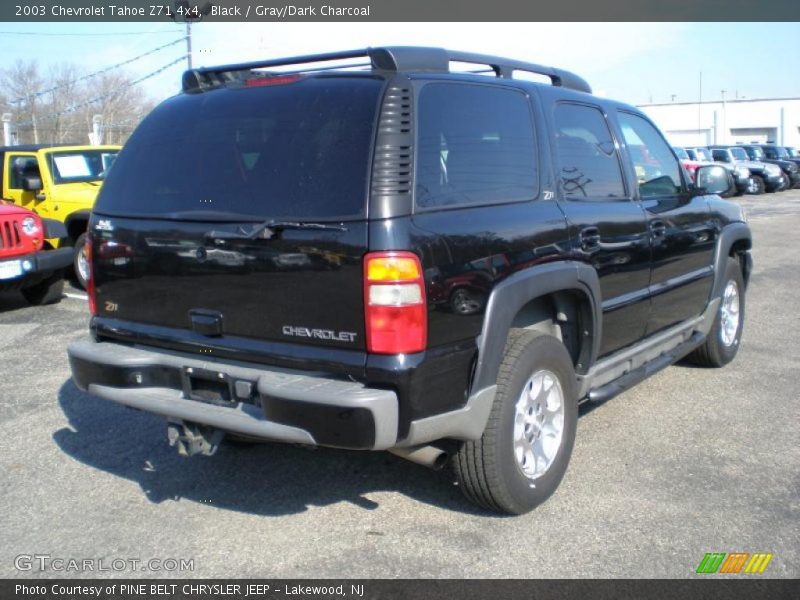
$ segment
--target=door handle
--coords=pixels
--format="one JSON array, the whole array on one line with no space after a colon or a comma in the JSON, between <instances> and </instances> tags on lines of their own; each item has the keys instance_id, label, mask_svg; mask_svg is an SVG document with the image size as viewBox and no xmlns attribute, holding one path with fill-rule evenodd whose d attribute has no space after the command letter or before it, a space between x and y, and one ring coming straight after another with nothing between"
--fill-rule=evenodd
<instances>
[{"instance_id":1,"label":"door handle","mask_svg":"<svg viewBox=\"0 0 800 600\"><path fill-rule=\"evenodd\" d=\"M598 227L588 227L581 230L579 236L581 248L585 251L596 249L600 246L601 237Z\"/></svg>"},{"instance_id":2,"label":"door handle","mask_svg":"<svg viewBox=\"0 0 800 600\"><path fill-rule=\"evenodd\" d=\"M666 233L666 226L664 222L660 220L655 220L650 222L650 228L651 234L653 238L661 238L665 237Z\"/></svg>"}]
</instances>

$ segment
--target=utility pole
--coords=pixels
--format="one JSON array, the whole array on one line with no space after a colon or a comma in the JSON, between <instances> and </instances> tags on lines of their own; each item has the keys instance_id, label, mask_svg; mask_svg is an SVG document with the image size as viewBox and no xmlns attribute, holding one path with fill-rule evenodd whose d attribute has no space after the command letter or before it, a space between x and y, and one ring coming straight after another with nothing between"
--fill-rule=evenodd
<instances>
[{"instance_id":1,"label":"utility pole","mask_svg":"<svg viewBox=\"0 0 800 600\"><path fill-rule=\"evenodd\" d=\"M728 90L721 90L722 104L722 120L723 124L722 131L722 142L723 144L727 143L728 136L727 119L726 108L725 95Z\"/></svg>"},{"instance_id":2,"label":"utility pole","mask_svg":"<svg viewBox=\"0 0 800 600\"><path fill-rule=\"evenodd\" d=\"M192 34L191 25L193 21L200 21L205 16L211 13L213 6L210 2L206 2L201 9L198 5L190 6L189 0L175 0L174 5L174 12L169 16L177 23L183 21L185 24L185 36L187 52L186 55L188 71L193 68L192 49Z\"/></svg>"},{"instance_id":3,"label":"utility pole","mask_svg":"<svg viewBox=\"0 0 800 600\"><path fill-rule=\"evenodd\" d=\"M187 19L186 22L186 32L187 54L187 66L188 70L192 70L192 49L191 26L191 20Z\"/></svg>"},{"instance_id":4,"label":"utility pole","mask_svg":"<svg viewBox=\"0 0 800 600\"><path fill-rule=\"evenodd\" d=\"M699 76L699 83L698 104L698 131L702 131L702 71L700 71Z\"/></svg>"}]
</instances>

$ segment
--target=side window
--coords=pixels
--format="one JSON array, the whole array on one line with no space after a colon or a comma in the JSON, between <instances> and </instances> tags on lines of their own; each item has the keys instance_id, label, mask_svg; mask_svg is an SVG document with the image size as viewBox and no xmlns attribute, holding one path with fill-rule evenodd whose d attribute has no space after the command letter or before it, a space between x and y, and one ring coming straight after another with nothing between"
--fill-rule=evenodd
<instances>
[{"instance_id":1,"label":"side window","mask_svg":"<svg viewBox=\"0 0 800 600\"><path fill-rule=\"evenodd\" d=\"M640 117L629 113L619 112L618 116L621 127L635 170L639 185L640 197L648 197L679 194L682 190L682 182L679 163L662 137L652 124Z\"/></svg>"},{"instance_id":2,"label":"side window","mask_svg":"<svg viewBox=\"0 0 800 600\"><path fill-rule=\"evenodd\" d=\"M569 198L614 199L624 198L625 193L620 163L608 125L602 112L597 108L582 105L562 103L558 105L555 111L556 141L559 169L559 176L564 195Z\"/></svg>"},{"instance_id":3,"label":"side window","mask_svg":"<svg viewBox=\"0 0 800 600\"><path fill-rule=\"evenodd\" d=\"M727 163L731 162L727 152L724 150L712 150L712 155L714 160L718 162L722 162Z\"/></svg>"},{"instance_id":4,"label":"side window","mask_svg":"<svg viewBox=\"0 0 800 600\"><path fill-rule=\"evenodd\" d=\"M14 189L22 189L23 178L27 176L39 177L40 175L37 159L33 156L15 156L11 155L9 159L10 170L9 179L9 188Z\"/></svg>"},{"instance_id":5,"label":"side window","mask_svg":"<svg viewBox=\"0 0 800 600\"><path fill-rule=\"evenodd\" d=\"M519 91L487 86L437 83L426 85L420 92L418 120L417 161L415 198L418 208L433 208L470 204L475 205L522 201L534 198L538 189L536 156L532 121L527 97Z\"/></svg>"}]
</instances>

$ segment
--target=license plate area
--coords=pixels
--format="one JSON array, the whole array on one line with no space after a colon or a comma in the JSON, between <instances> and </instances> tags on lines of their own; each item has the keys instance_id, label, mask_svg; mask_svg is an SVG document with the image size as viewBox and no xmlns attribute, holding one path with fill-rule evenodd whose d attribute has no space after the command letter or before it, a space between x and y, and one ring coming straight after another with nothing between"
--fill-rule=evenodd
<instances>
[{"instance_id":1,"label":"license plate area","mask_svg":"<svg viewBox=\"0 0 800 600\"><path fill-rule=\"evenodd\" d=\"M184 396L189 399L219 406L233 407L237 403L231 380L226 373L193 367L184 367L182 371L182 384Z\"/></svg>"},{"instance_id":2,"label":"license plate area","mask_svg":"<svg viewBox=\"0 0 800 600\"><path fill-rule=\"evenodd\" d=\"M0 280L14 279L22 275L23 272L20 260L8 261L0 262Z\"/></svg>"}]
</instances>

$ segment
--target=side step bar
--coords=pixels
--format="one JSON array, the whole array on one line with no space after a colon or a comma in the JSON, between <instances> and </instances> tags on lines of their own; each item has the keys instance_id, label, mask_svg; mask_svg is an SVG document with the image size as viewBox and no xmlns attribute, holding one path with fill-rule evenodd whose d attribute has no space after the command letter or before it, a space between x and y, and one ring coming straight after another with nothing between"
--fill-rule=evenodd
<instances>
[{"instance_id":1,"label":"side step bar","mask_svg":"<svg viewBox=\"0 0 800 600\"><path fill-rule=\"evenodd\" d=\"M706 335L700 332L695 332L689 339L672 349L637 368L632 370L616 379L597 388L591 390L587 396L587 400L593 403L599 403L607 401L639 383L659 371L675 363L702 343Z\"/></svg>"}]
</instances>

